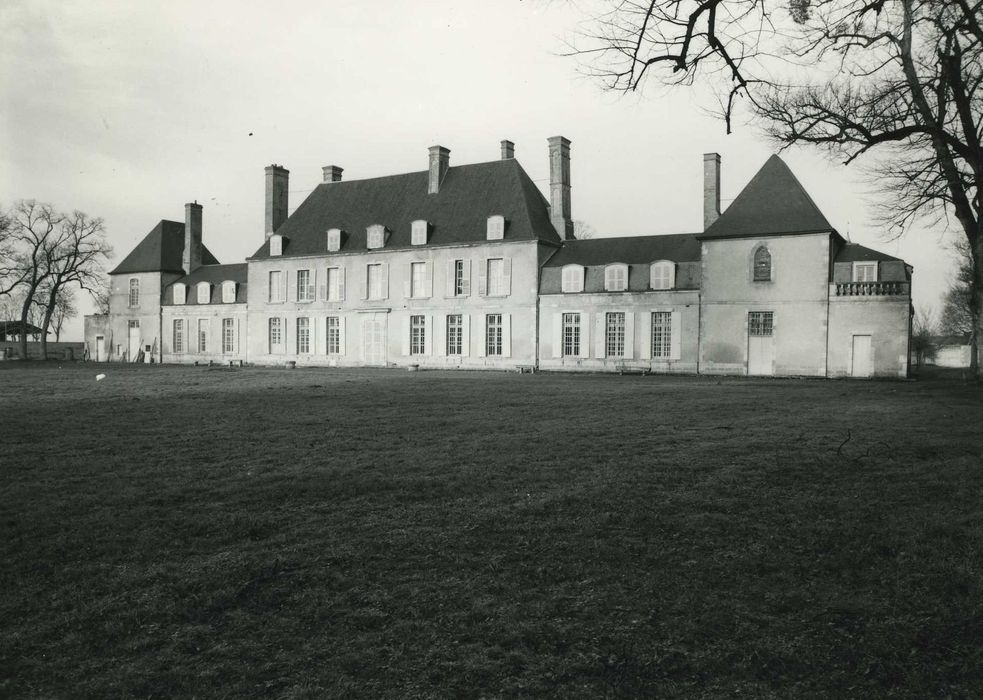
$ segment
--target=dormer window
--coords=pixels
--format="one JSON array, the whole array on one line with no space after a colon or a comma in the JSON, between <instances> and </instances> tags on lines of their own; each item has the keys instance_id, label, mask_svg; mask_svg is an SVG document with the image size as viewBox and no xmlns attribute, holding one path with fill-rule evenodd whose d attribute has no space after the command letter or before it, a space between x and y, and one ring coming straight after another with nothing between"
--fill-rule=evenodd
<instances>
[{"instance_id":1,"label":"dormer window","mask_svg":"<svg viewBox=\"0 0 983 700\"><path fill-rule=\"evenodd\" d=\"M501 240L504 238L505 222L504 216L500 215L489 216L487 220L486 240Z\"/></svg>"},{"instance_id":2,"label":"dormer window","mask_svg":"<svg viewBox=\"0 0 983 700\"><path fill-rule=\"evenodd\" d=\"M340 250L342 241L342 233L340 229L335 228L327 230L327 250L330 252L335 252Z\"/></svg>"},{"instance_id":3,"label":"dormer window","mask_svg":"<svg viewBox=\"0 0 983 700\"><path fill-rule=\"evenodd\" d=\"M185 284L181 283L176 283L172 288L172 296L173 304L178 305L182 305L186 304L186 295L187 289Z\"/></svg>"},{"instance_id":4,"label":"dormer window","mask_svg":"<svg viewBox=\"0 0 983 700\"><path fill-rule=\"evenodd\" d=\"M197 304L206 304L210 303L211 291L211 285L207 282L200 282L197 286Z\"/></svg>"},{"instance_id":5,"label":"dormer window","mask_svg":"<svg viewBox=\"0 0 983 700\"><path fill-rule=\"evenodd\" d=\"M283 248L283 237L277 234L273 234L270 238L270 256L281 256Z\"/></svg>"},{"instance_id":6,"label":"dormer window","mask_svg":"<svg viewBox=\"0 0 983 700\"><path fill-rule=\"evenodd\" d=\"M853 282L877 282L877 262L855 262L853 266Z\"/></svg>"},{"instance_id":7,"label":"dormer window","mask_svg":"<svg viewBox=\"0 0 983 700\"><path fill-rule=\"evenodd\" d=\"M627 290L628 286L628 266L625 264L616 263L607 266L605 269L605 291L610 291L614 292Z\"/></svg>"},{"instance_id":8,"label":"dormer window","mask_svg":"<svg viewBox=\"0 0 983 700\"><path fill-rule=\"evenodd\" d=\"M582 292L584 288L584 267L580 265L565 265L562 269L561 291L565 293L571 293Z\"/></svg>"},{"instance_id":9,"label":"dormer window","mask_svg":"<svg viewBox=\"0 0 983 700\"><path fill-rule=\"evenodd\" d=\"M234 303L236 299L236 282L227 280L222 283L222 303Z\"/></svg>"},{"instance_id":10,"label":"dormer window","mask_svg":"<svg viewBox=\"0 0 983 700\"><path fill-rule=\"evenodd\" d=\"M762 245L755 250L753 258L753 281L771 281L772 277L771 262L771 256L766 246Z\"/></svg>"},{"instance_id":11,"label":"dormer window","mask_svg":"<svg viewBox=\"0 0 983 700\"><path fill-rule=\"evenodd\" d=\"M650 287L654 290L666 290L674 288L675 280L675 264L671 261L662 260L652 264L650 270Z\"/></svg>"},{"instance_id":12,"label":"dormer window","mask_svg":"<svg viewBox=\"0 0 983 700\"><path fill-rule=\"evenodd\" d=\"M374 225L367 228L367 247L370 249L378 249L384 247L385 241L386 228L382 225Z\"/></svg>"},{"instance_id":13,"label":"dormer window","mask_svg":"<svg viewBox=\"0 0 983 700\"><path fill-rule=\"evenodd\" d=\"M425 220L419 220L412 222L411 237L411 245L424 245L427 243L428 233L428 222Z\"/></svg>"}]
</instances>

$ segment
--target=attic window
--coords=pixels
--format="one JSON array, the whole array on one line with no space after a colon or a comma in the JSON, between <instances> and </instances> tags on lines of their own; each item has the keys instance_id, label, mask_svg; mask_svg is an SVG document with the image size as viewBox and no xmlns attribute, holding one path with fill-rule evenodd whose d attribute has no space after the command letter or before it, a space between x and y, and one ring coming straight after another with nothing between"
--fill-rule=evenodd
<instances>
[{"instance_id":1,"label":"attic window","mask_svg":"<svg viewBox=\"0 0 983 700\"><path fill-rule=\"evenodd\" d=\"M211 291L211 285L207 282L200 282L197 286L197 304L206 304L210 303Z\"/></svg>"},{"instance_id":2,"label":"attic window","mask_svg":"<svg viewBox=\"0 0 983 700\"><path fill-rule=\"evenodd\" d=\"M330 252L335 252L340 250L341 244L342 233L340 229L335 228L327 230L327 250Z\"/></svg>"},{"instance_id":3,"label":"attic window","mask_svg":"<svg viewBox=\"0 0 983 700\"><path fill-rule=\"evenodd\" d=\"M412 245L423 245L427 244L428 224L427 220L419 220L412 222L411 239Z\"/></svg>"},{"instance_id":4,"label":"attic window","mask_svg":"<svg viewBox=\"0 0 983 700\"><path fill-rule=\"evenodd\" d=\"M505 220L504 216L500 215L489 216L487 223L487 240L501 240L504 238Z\"/></svg>"},{"instance_id":5,"label":"attic window","mask_svg":"<svg viewBox=\"0 0 983 700\"><path fill-rule=\"evenodd\" d=\"M182 305L186 304L186 295L187 287L182 283L177 283L172 287L173 301L174 305Z\"/></svg>"},{"instance_id":6,"label":"attic window","mask_svg":"<svg viewBox=\"0 0 983 700\"><path fill-rule=\"evenodd\" d=\"M275 234L270 237L270 256L278 256L282 255L283 244L282 240L282 236Z\"/></svg>"},{"instance_id":7,"label":"attic window","mask_svg":"<svg viewBox=\"0 0 983 700\"><path fill-rule=\"evenodd\" d=\"M584 288L584 267L580 265L573 264L562 267L561 287L561 291L565 293L571 293L582 292Z\"/></svg>"},{"instance_id":8,"label":"attic window","mask_svg":"<svg viewBox=\"0 0 983 700\"><path fill-rule=\"evenodd\" d=\"M877 262L855 262L853 268L853 282L877 282Z\"/></svg>"},{"instance_id":9,"label":"attic window","mask_svg":"<svg viewBox=\"0 0 983 700\"><path fill-rule=\"evenodd\" d=\"M367 227L367 247L370 249L376 249L384 247L385 243L385 236L386 230L383 225L378 224Z\"/></svg>"},{"instance_id":10,"label":"attic window","mask_svg":"<svg viewBox=\"0 0 983 700\"><path fill-rule=\"evenodd\" d=\"M236 297L236 283L233 281L223 281L222 288L222 303L235 303Z\"/></svg>"},{"instance_id":11,"label":"attic window","mask_svg":"<svg viewBox=\"0 0 983 700\"><path fill-rule=\"evenodd\" d=\"M672 261L662 260L652 264L650 270L650 287L654 290L667 290L674 288L674 278L675 266Z\"/></svg>"},{"instance_id":12,"label":"attic window","mask_svg":"<svg viewBox=\"0 0 983 700\"><path fill-rule=\"evenodd\" d=\"M616 263L608 265L605 269L605 291L625 291L628 287L628 268L627 264Z\"/></svg>"}]
</instances>

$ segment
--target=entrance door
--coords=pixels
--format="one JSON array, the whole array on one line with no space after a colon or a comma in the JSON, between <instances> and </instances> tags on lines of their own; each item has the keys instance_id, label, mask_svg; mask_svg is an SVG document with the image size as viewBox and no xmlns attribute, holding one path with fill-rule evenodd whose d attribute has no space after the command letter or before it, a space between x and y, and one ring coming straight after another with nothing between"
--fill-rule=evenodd
<instances>
[{"instance_id":1,"label":"entrance door","mask_svg":"<svg viewBox=\"0 0 983 700\"><path fill-rule=\"evenodd\" d=\"M872 376L873 364L871 339L871 335L854 335L852 338L852 357L851 376L863 378L868 378Z\"/></svg>"},{"instance_id":2,"label":"entrance door","mask_svg":"<svg viewBox=\"0 0 983 700\"><path fill-rule=\"evenodd\" d=\"M748 317L748 346L747 375L752 376L769 376L774 374L774 363L773 312L749 312Z\"/></svg>"},{"instance_id":3,"label":"entrance door","mask_svg":"<svg viewBox=\"0 0 983 700\"><path fill-rule=\"evenodd\" d=\"M368 314L363 317L361 326L362 338L362 357L363 363L369 365L386 366L386 314Z\"/></svg>"},{"instance_id":4,"label":"entrance door","mask_svg":"<svg viewBox=\"0 0 983 700\"><path fill-rule=\"evenodd\" d=\"M104 336L98 335L95 339L94 350L95 348L95 356L94 360L97 362L105 361L105 352L103 347L105 340Z\"/></svg>"},{"instance_id":5,"label":"entrance door","mask_svg":"<svg viewBox=\"0 0 983 700\"><path fill-rule=\"evenodd\" d=\"M127 361L132 362L136 361L140 351L140 330L139 321L130 321L128 329L128 350Z\"/></svg>"}]
</instances>

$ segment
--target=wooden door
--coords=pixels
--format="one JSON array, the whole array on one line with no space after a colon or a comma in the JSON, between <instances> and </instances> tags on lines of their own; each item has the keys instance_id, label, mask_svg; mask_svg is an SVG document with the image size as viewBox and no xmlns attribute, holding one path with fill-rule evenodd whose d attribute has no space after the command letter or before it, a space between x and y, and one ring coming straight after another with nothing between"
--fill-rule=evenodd
<instances>
[{"instance_id":1,"label":"wooden door","mask_svg":"<svg viewBox=\"0 0 983 700\"><path fill-rule=\"evenodd\" d=\"M871 335L854 335L852 338L852 356L851 377L867 378L872 376L873 365Z\"/></svg>"}]
</instances>

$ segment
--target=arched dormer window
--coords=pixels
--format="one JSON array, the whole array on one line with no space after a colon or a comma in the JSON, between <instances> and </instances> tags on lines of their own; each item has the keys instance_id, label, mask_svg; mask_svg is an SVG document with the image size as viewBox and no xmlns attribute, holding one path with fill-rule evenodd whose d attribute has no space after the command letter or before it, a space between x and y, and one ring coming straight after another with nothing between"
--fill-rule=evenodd
<instances>
[{"instance_id":1,"label":"arched dormer window","mask_svg":"<svg viewBox=\"0 0 983 700\"><path fill-rule=\"evenodd\" d=\"M172 288L172 296L173 304L178 305L182 305L186 304L186 298L187 288L185 284L181 283L175 283Z\"/></svg>"},{"instance_id":2,"label":"arched dormer window","mask_svg":"<svg viewBox=\"0 0 983 700\"><path fill-rule=\"evenodd\" d=\"M664 290L673 289L675 285L675 265L672 261L664 260L653 262L650 268L650 287L654 290Z\"/></svg>"},{"instance_id":3,"label":"arched dormer window","mask_svg":"<svg viewBox=\"0 0 983 700\"><path fill-rule=\"evenodd\" d=\"M501 240L504 238L505 220L504 216L500 215L494 215L487 218L486 240Z\"/></svg>"},{"instance_id":4,"label":"arched dormer window","mask_svg":"<svg viewBox=\"0 0 983 700\"><path fill-rule=\"evenodd\" d=\"M584 289L584 267L580 265L573 264L562 267L561 291L565 293L571 293L582 292Z\"/></svg>"},{"instance_id":5,"label":"arched dormer window","mask_svg":"<svg viewBox=\"0 0 983 700\"><path fill-rule=\"evenodd\" d=\"M229 280L227 280L222 283L222 303L235 303L236 299L236 282Z\"/></svg>"},{"instance_id":6,"label":"arched dormer window","mask_svg":"<svg viewBox=\"0 0 983 700\"><path fill-rule=\"evenodd\" d=\"M386 230L384 226L380 224L367 227L367 248L372 249L376 249L384 247L385 243L385 236Z\"/></svg>"},{"instance_id":7,"label":"arched dormer window","mask_svg":"<svg viewBox=\"0 0 983 700\"><path fill-rule=\"evenodd\" d=\"M411 245L424 245L427 243L428 233L428 222L425 220L417 220L412 222L411 227Z\"/></svg>"},{"instance_id":8,"label":"arched dormer window","mask_svg":"<svg viewBox=\"0 0 983 700\"><path fill-rule=\"evenodd\" d=\"M606 291L624 291L628 289L628 265L620 263L609 264L605 269L604 286Z\"/></svg>"},{"instance_id":9,"label":"arched dormer window","mask_svg":"<svg viewBox=\"0 0 983 700\"><path fill-rule=\"evenodd\" d=\"M772 277L772 263L771 256L766 246L762 245L755 250L753 257L753 281L771 281Z\"/></svg>"},{"instance_id":10,"label":"arched dormer window","mask_svg":"<svg viewBox=\"0 0 983 700\"><path fill-rule=\"evenodd\" d=\"M206 304L210 303L211 291L211 285L207 282L199 282L196 288L196 299L198 304Z\"/></svg>"}]
</instances>

